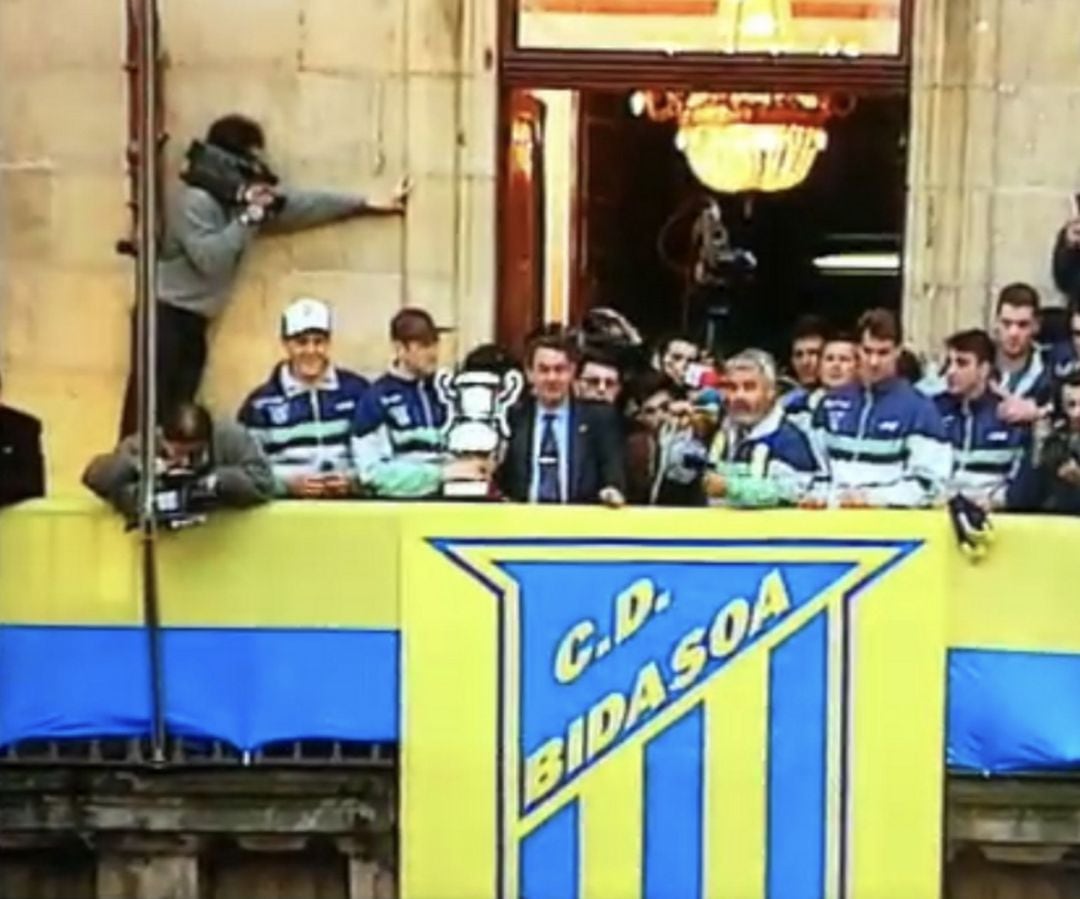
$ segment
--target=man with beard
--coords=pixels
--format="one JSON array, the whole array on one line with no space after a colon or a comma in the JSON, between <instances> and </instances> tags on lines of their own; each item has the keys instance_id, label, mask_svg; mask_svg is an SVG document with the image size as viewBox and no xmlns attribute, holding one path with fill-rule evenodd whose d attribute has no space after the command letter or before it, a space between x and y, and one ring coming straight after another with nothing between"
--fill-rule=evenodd
<instances>
[{"instance_id":1,"label":"man with beard","mask_svg":"<svg viewBox=\"0 0 1080 899\"><path fill-rule=\"evenodd\" d=\"M782 404L777 400L776 367L771 356L763 351L751 349L732 357L726 364L728 418L723 432L716 470L706 474L704 486L711 503L742 507L766 507L798 503L811 488L818 468L808 437L786 418Z\"/></svg>"}]
</instances>

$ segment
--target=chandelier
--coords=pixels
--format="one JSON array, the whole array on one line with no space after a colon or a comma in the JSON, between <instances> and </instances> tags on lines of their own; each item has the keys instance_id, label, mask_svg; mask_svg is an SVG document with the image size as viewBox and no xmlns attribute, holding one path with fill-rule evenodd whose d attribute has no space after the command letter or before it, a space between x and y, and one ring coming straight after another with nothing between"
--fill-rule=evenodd
<instances>
[{"instance_id":1,"label":"chandelier","mask_svg":"<svg viewBox=\"0 0 1080 899\"><path fill-rule=\"evenodd\" d=\"M709 188L721 193L785 191L803 182L828 141L825 125L831 118L848 114L854 106L853 99L809 94L670 92L664 91L637 91L630 98L631 112L658 122L673 121L677 122L676 146L685 156L694 176Z\"/></svg>"}]
</instances>

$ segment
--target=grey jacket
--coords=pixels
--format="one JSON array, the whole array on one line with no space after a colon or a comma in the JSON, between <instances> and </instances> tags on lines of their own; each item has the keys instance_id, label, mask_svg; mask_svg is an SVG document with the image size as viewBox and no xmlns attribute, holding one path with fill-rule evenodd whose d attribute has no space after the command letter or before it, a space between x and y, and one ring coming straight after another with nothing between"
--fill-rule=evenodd
<instances>
[{"instance_id":1,"label":"grey jacket","mask_svg":"<svg viewBox=\"0 0 1080 899\"><path fill-rule=\"evenodd\" d=\"M239 209L231 210L224 207L203 189L184 185L170 208L165 236L159 261L158 282L158 300L211 319L220 313L227 300L245 250L257 233L281 233L309 228L362 213L368 206L364 198L354 195L314 191L284 190L285 205L280 214L260 227L245 226L238 218Z\"/></svg>"},{"instance_id":2,"label":"grey jacket","mask_svg":"<svg viewBox=\"0 0 1080 899\"><path fill-rule=\"evenodd\" d=\"M216 496L221 505L240 508L256 505L270 500L274 494L274 479L270 464L253 438L240 426L226 420L215 424L210 456L210 472L217 477ZM138 437L133 435L122 440L111 453L98 456L92 460L83 475L83 484L124 515L133 518L137 512L140 469Z\"/></svg>"}]
</instances>

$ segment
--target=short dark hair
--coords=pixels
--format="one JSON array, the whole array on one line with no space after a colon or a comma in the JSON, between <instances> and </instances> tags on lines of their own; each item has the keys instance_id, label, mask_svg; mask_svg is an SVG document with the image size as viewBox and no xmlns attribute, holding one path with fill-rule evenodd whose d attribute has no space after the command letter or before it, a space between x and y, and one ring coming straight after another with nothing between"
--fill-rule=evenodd
<instances>
[{"instance_id":1,"label":"short dark hair","mask_svg":"<svg viewBox=\"0 0 1080 899\"><path fill-rule=\"evenodd\" d=\"M187 443L206 443L210 441L213 430L212 418L206 408L196 402L183 402L167 412L162 423L162 435L166 440Z\"/></svg>"},{"instance_id":2,"label":"short dark hair","mask_svg":"<svg viewBox=\"0 0 1080 899\"><path fill-rule=\"evenodd\" d=\"M829 331L827 322L820 316L813 314L806 314L797 319L792 329L791 338L792 345L799 340L811 337L819 337L825 340Z\"/></svg>"},{"instance_id":3,"label":"short dark hair","mask_svg":"<svg viewBox=\"0 0 1080 899\"><path fill-rule=\"evenodd\" d=\"M995 312L999 315L1003 307L1007 305L1017 308L1031 308L1036 315L1040 310L1040 298L1036 289L1027 283L1017 282L1004 287L998 295Z\"/></svg>"},{"instance_id":4,"label":"short dark hair","mask_svg":"<svg viewBox=\"0 0 1080 899\"><path fill-rule=\"evenodd\" d=\"M512 370L518 369L519 365L516 359L509 351L495 343L486 343L473 348L466 356L462 364L462 370L467 371L476 371L487 372L501 376Z\"/></svg>"},{"instance_id":5,"label":"short dark hair","mask_svg":"<svg viewBox=\"0 0 1080 899\"><path fill-rule=\"evenodd\" d=\"M913 385L922 380L923 376L923 365L919 358L914 352L907 348L904 348L900 351L897 363L897 372L900 377L906 380Z\"/></svg>"},{"instance_id":6,"label":"short dark hair","mask_svg":"<svg viewBox=\"0 0 1080 899\"><path fill-rule=\"evenodd\" d=\"M891 310L879 307L871 309L863 313L858 320L857 327L859 341L867 334L878 340L887 340L899 345L902 341L902 331L896 314Z\"/></svg>"},{"instance_id":7,"label":"short dark hair","mask_svg":"<svg viewBox=\"0 0 1080 899\"><path fill-rule=\"evenodd\" d=\"M565 354L570 362L576 365L577 355L575 345L563 333L552 331L541 331L529 340L525 354L525 368L530 368L534 361L536 353L542 349L557 351Z\"/></svg>"},{"instance_id":8,"label":"short dark hair","mask_svg":"<svg viewBox=\"0 0 1080 899\"><path fill-rule=\"evenodd\" d=\"M255 120L239 114L229 114L214 121L207 130L206 141L220 148L239 155L247 155L254 149L261 150L265 148L265 137L262 127Z\"/></svg>"},{"instance_id":9,"label":"short dark hair","mask_svg":"<svg viewBox=\"0 0 1080 899\"><path fill-rule=\"evenodd\" d=\"M996 356L995 344L989 334L984 329L967 329L955 333L946 339L946 348L959 353L966 353L974 355L979 363L986 363L993 364Z\"/></svg>"},{"instance_id":10,"label":"short dark hair","mask_svg":"<svg viewBox=\"0 0 1080 899\"><path fill-rule=\"evenodd\" d=\"M657 355L661 357L666 353L671 344L677 341L687 343L696 347L696 341L685 332L671 332L661 337L656 346Z\"/></svg>"},{"instance_id":11,"label":"short dark hair","mask_svg":"<svg viewBox=\"0 0 1080 899\"><path fill-rule=\"evenodd\" d=\"M825 344L840 342L855 344L859 343L857 337L851 331L843 330L834 330L829 332L825 336Z\"/></svg>"},{"instance_id":12,"label":"short dark hair","mask_svg":"<svg viewBox=\"0 0 1080 899\"><path fill-rule=\"evenodd\" d=\"M647 370L640 374L629 383L627 392L629 397L640 406L651 396L661 392L667 392L675 396L677 392L670 378L657 370Z\"/></svg>"},{"instance_id":13,"label":"short dark hair","mask_svg":"<svg viewBox=\"0 0 1080 899\"><path fill-rule=\"evenodd\" d=\"M437 327L430 313L420 307L405 307L398 311L392 318L390 324L390 337L392 341L404 344L415 342L430 345L438 341L440 333L444 330Z\"/></svg>"},{"instance_id":14,"label":"short dark hair","mask_svg":"<svg viewBox=\"0 0 1080 899\"><path fill-rule=\"evenodd\" d=\"M1057 380L1054 397L1055 399L1055 415L1060 416L1064 415L1064 404L1063 400L1065 387L1080 388L1080 368L1072 370Z\"/></svg>"},{"instance_id":15,"label":"short dark hair","mask_svg":"<svg viewBox=\"0 0 1080 899\"><path fill-rule=\"evenodd\" d=\"M580 358L578 365L579 370L583 369L586 365L591 363L606 368L615 370L621 381L623 373L620 365L614 354L595 347L590 347L585 349Z\"/></svg>"}]
</instances>

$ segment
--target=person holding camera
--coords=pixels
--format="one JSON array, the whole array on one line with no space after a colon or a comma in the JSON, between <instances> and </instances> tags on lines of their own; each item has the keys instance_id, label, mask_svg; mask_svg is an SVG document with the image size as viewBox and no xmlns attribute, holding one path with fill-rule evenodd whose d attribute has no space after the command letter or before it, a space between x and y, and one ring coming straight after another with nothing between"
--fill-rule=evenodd
<instances>
[{"instance_id":1,"label":"person holding camera","mask_svg":"<svg viewBox=\"0 0 1080 899\"><path fill-rule=\"evenodd\" d=\"M207 327L224 309L245 252L256 235L300 230L361 215L403 215L411 187L407 179L402 180L389 200L373 201L357 195L286 188L264 159L265 136L259 123L235 113L219 119L210 126L205 141L192 143L182 178L184 184L169 213L159 259L157 283L157 400L160 420L182 403L195 399L207 360ZM121 438L135 432L137 418L137 387L133 357L122 413ZM132 354L136 345L133 326Z\"/></svg>"},{"instance_id":2,"label":"person holding camera","mask_svg":"<svg viewBox=\"0 0 1080 899\"><path fill-rule=\"evenodd\" d=\"M272 464L278 495L296 498L344 498L354 494L357 487L351 449L353 419L360 402L369 389L368 381L354 372L335 366L331 360L332 310L320 300L304 298L289 304L281 318L281 336L286 359L275 367L267 382L251 393L242 406L238 418L263 449Z\"/></svg>"},{"instance_id":3,"label":"person holding camera","mask_svg":"<svg viewBox=\"0 0 1080 899\"><path fill-rule=\"evenodd\" d=\"M213 422L207 410L198 404L187 402L173 408L160 427L156 451L156 485L155 508L160 524L171 529L202 522L208 512L221 507L244 508L270 501L274 493L274 479L270 465L256 441L240 425L227 421ZM84 472L83 484L111 505L132 524L138 517L139 485L141 479L139 441L135 435L122 440L113 452L95 457Z\"/></svg>"}]
</instances>

